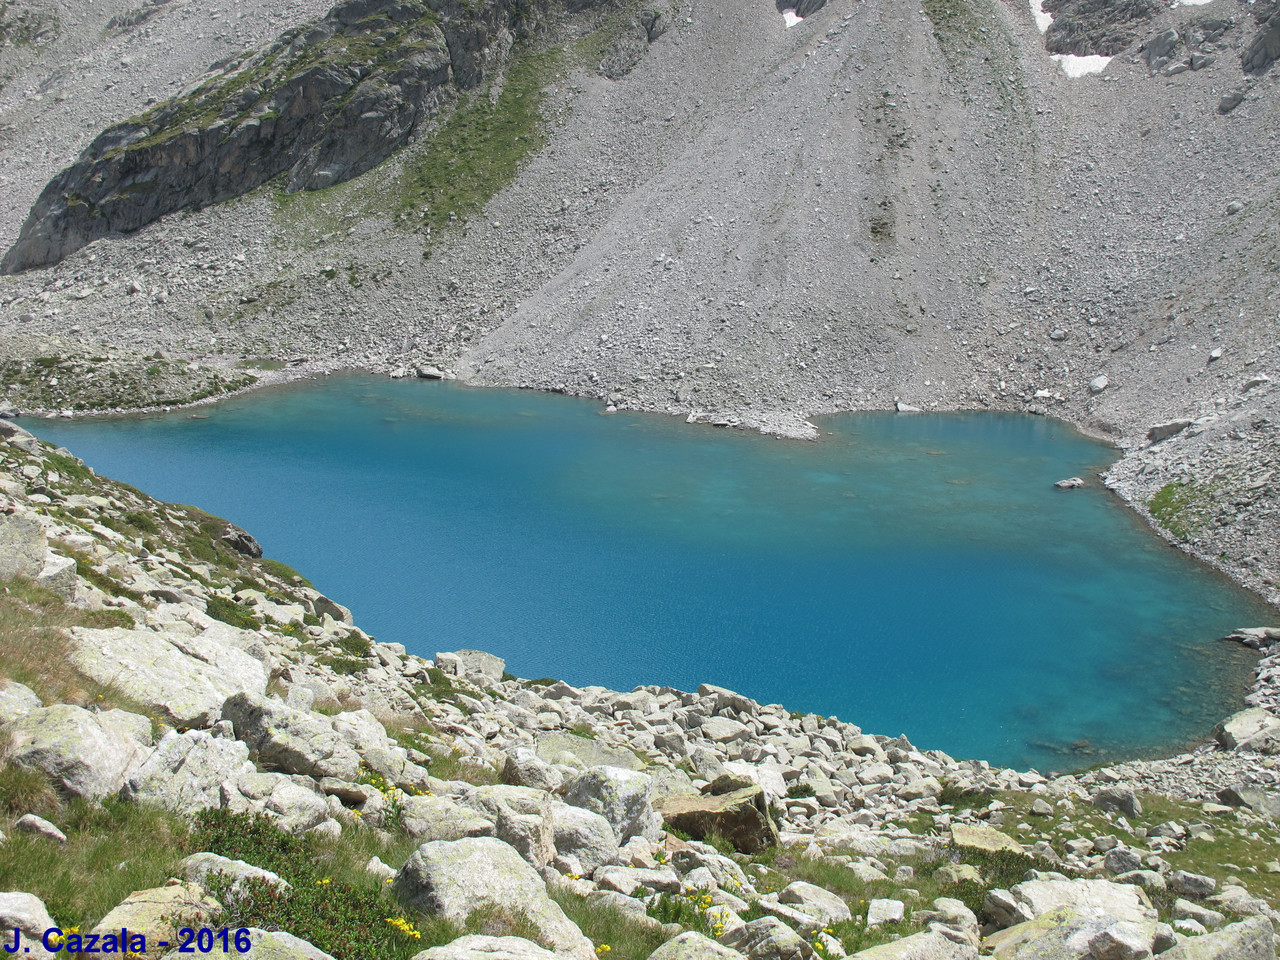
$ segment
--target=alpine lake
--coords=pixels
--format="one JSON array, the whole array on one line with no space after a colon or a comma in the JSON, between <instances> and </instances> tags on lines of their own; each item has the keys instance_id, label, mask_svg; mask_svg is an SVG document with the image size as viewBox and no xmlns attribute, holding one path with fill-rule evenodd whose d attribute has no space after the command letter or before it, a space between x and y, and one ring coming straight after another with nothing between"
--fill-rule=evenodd
<instances>
[{"instance_id":1,"label":"alpine lake","mask_svg":"<svg viewBox=\"0 0 1280 960\"><path fill-rule=\"evenodd\" d=\"M37 436L66 446L97 471L165 500L196 504L251 531L271 557L295 567L326 594L351 607L362 628L428 658L441 651L476 647L503 656L511 674L626 690L650 683L689 690L706 681L797 711L839 716L871 733L906 734L917 747L1043 772L1075 770L1112 760L1166 754L1207 739L1215 722L1241 708L1257 655L1219 639L1235 628L1272 622L1273 613L1260 599L1166 544L1097 480L1116 452L1055 420L1011 414L845 414L818 419L818 442L787 441L650 414L602 414L600 404L558 395L343 374L242 395L211 406L159 415L22 421ZM1087 487L1063 492L1052 484L1071 475L1087 478Z\"/></svg>"}]
</instances>

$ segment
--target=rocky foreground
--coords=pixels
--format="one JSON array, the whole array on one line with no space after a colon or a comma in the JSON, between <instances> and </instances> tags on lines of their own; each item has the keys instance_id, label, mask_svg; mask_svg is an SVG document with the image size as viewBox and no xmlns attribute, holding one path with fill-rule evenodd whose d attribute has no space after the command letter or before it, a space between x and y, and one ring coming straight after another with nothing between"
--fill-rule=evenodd
<instances>
[{"instance_id":1,"label":"rocky foreground","mask_svg":"<svg viewBox=\"0 0 1280 960\"><path fill-rule=\"evenodd\" d=\"M467 649L424 659L364 635L347 610L262 553L250 534L195 508L161 503L96 475L68 453L0 421L0 577L6 585L0 604L0 732L5 748L0 800L13 825L0 862L0 927L20 930L37 954L51 952L45 930L144 935L134 952L160 957L180 925L243 929L248 951L286 960L382 956L431 958L796 958L852 956L924 960L972 957L1245 960L1277 957L1279 719L1272 711L1280 663L1263 659L1253 706L1220 724L1215 742L1185 756L1052 778L965 761L822 716L793 714L708 684L691 693L651 685L626 693L509 676L500 658ZM1266 648L1280 631L1256 629L1238 639ZM71 862L86 864L67 889L54 879ZM358 918L358 904L371 904L371 927Z\"/></svg>"}]
</instances>

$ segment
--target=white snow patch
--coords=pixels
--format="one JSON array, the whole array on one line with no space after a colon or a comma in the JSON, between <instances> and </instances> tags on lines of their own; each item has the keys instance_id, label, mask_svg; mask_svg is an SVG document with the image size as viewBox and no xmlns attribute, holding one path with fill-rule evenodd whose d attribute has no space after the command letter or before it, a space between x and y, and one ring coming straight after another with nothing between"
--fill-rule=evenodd
<instances>
[{"instance_id":1,"label":"white snow patch","mask_svg":"<svg viewBox=\"0 0 1280 960\"><path fill-rule=\"evenodd\" d=\"M794 8L787 8L782 11L782 15L784 20L785 25L789 28L801 22L804 18L797 15Z\"/></svg>"},{"instance_id":2,"label":"white snow patch","mask_svg":"<svg viewBox=\"0 0 1280 960\"><path fill-rule=\"evenodd\" d=\"M1113 57L1096 55L1083 56L1067 55L1052 55L1052 59L1059 63L1064 73L1073 78L1078 78L1088 75L1102 72Z\"/></svg>"},{"instance_id":3,"label":"white snow patch","mask_svg":"<svg viewBox=\"0 0 1280 960\"><path fill-rule=\"evenodd\" d=\"M1214 1L1212 0L1176 0L1173 4L1174 7L1181 6L1195 6L1204 5Z\"/></svg>"},{"instance_id":4,"label":"white snow patch","mask_svg":"<svg viewBox=\"0 0 1280 960\"><path fill-rule=\"evenodd\" d=\"M1053 14L1043 11L1042 0L1029 0L1031 12L1038 30L1041 34L1045 33L1053 21ZM1195 2L1209 2L1209 0L1195 0Z\"/></svg>"}]
</instances>

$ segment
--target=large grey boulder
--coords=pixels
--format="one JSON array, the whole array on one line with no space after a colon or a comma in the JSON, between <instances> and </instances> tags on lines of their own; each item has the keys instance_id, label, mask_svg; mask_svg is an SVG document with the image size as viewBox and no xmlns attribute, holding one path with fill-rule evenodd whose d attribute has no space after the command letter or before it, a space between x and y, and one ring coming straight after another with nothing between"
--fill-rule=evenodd
<instances>
[{"instance_id":1,"label":"large grey boulder","mask_svg":"<svg viewBox=\"0 0 1280 960\"><path fill-rule=\"evenodd\" d=\"M620 845L637 835L656 842L661 830L661 816L655 812L652 803L652 779L645 774L611 766L599 766L590 769L569 783L564 798L566 803L598 813L610 823Z\"/></svg>"},{"instance_id":2,"label":"large grey boulder","mask_svg":"<svg viewBox=\"0 0 1280 960\"><path fill-rule=\"evenodd\" d=\"M1271 920L1263 916L1255 916L1226 927L1217 932L1186 939L1159 956L1168 960L1275 960L1276 952L1273 943L1274 928Z\"/></svg>"},{"instance_id":3,"label":"large grey boulder","mask_svg":"<svg viewBox=\"0 0 1280 960\"><path fill-rule=\"evenodd\" d=\"M292 708L281 701L250 693L239 693L228 698L222 707L221 717L232 722L237 739L244 741L257 755L259 765L268 769L318 778L329 776L354 782L360 774L360 757L349 743L336 733L328 718Z\"/></svg>"},{"instance_id":4,"label":"large grey boulder","mask_svg":"<svg viewBox=\"0 0 1280 960\"><path fill-rule=\"evenodd\" d=\"M0 514L0 578L5 580L20 577L35 579L44 567L47 549L47 537L44 527L34 515L26 513Z\"/></svg>"},{"instance_id":5,"label":"large grey boulder","mask_svg":"<svg viewBox=\"0 0 1280 960\"><path fill-rule=\"evenodd\" d=\"M558 853L576 856L586 875L591 875L599 867L620 862L620 850L613 828L603 816L584 808L561 803L553 803L551 811L555 848Z\"/></svg>"},{"instance_id":6,"label":"large grey boulder","mask_svg":"<svg viewBox=\"0 0 1280 960\"><path fill-rule=\"evenodd\" d=\"M163 737L153 753L125 780L121 795L136 802L157 804L182 815L190 815L200 810L220 807L222 803L221 785L255 771L247 746L239 741L215 737L205 731L188 731L182 734L171 730Z\"/></svg>"},{"instance_id":7,"label":"large grey boulder","mask_svg":"<svg viewBox=\"0 0 1280 960\"><path fill-rule=\"evenodd\" d=\"M291 885L273 872L261 869L241 860L234 860L208 852L200 852L188 856L179 863L179 870L183 878L198 885L207 893L212 893L210 878L221 875L229 881L228 893L233 896L247 890L247 881L254 880L262 881L282 891L291 889Z\"/></svg>"},{"instance_id":8,"label":"large grey boulder","mask_svg":"<svg viewBox=\"0 0 1280 960\"><path fill-rule=\"evenodd\" d=\"M536 941L545 948L584 960L596 960L593 945L565 915L562 909L550 898L541 877L512 847L494 838L470 838L449 842L432 842L421 845L398 872L392 891L406 906L459 923L481 910L524 920L537 932Z\"/></svg>"},{"instance_id":9,"label":"large grey boulder","mask_svg":"<svg viewBox=\"0 0 1280 960\"><path fill-rule=\"evenodd\" d=\"M402 822L405 830L410 837L424 841L451 841L469 837L493 837L495 832L494 822L473 809L447 798L410 796L402 801Z\"/></svg>"},{"instance_id":10,"label":"large grey boulder","mask_svg":"<svg viewBox=\"0 0 1280 960\"><path fill-rule=\"evenodd\" d=\"M71 704L57 704L35 710L3 727L11 740L7 760L17 766L44 773L63 796L96 800L119 791L129 773L144 761L150 750L134 740L102 725L95 714Z\"/></svg>"},{"instance_id":11,"label":"large grey boulder","mask_svg":"<svg viewBox=\"0 0 1280 960\"><path fill-rule=\"evenodd\" d=\"M852 913L847 903L837 895L813 884L802 881L795 881L780 891L778 898L781 903L794 906L802 912L810 915L822 921L824 925L849 921L852 917Z\"/></svg>"},{"instance_id":12,"label":"large grey boulder","mask_svg":"<svg viewBox=\"0 0 1280 960\"><path fill-rule=\"evenodd\" d=\"M24 892L0 892L0 928L6 932L6 940L11 940L13 929L20 931L22 945L28 952L25 956L52 958L59 955L45 950L41 939L46 931L56 926L42 900L32 894Z\"/></svg>"},{"instance_id":13,"label":"large grey boulder","mask_svg":"<svg viewBox=\"0 0 1280 960\"><path fill-rule=\"evenodd\" d=\"M549 791L556 791L563 783L563 776L558 769L538 756L534 750L528 747L516 747L507 754L501 773L502 782L510 785L534 788Z\"/></svg>"},{"instance_id":14,"label":"large grey boulder","mask_svg":"<svg viewBox=\"0 0 1280 960\"><path fill-rule=\"evenodd\" d=\"M669 829L678 829L699 840L715 835L723 836L740 852L754 854L777 844L779 837L761 787L753 785L721 794L670 796L659 798L655 807Z\"/></svg>"},{"instance_id":15,"label":"large grey boulder","mask_svg":"<svg viewBox=\"0 0 1280 960\"><path fill-rule=\"evenodd\" d=\"M246 955L256 960L336 960L331 956L309 942L283 931L269 931L251 926L248 930L250 948ZM168 955L164 960L185 960L186 956L175 952Z\"/></svg>"},{"instance_id":16,"label":"large grey boulder","mask_svg":"<svg viewBox=\"0 0 1280 960\"><path fill-rule=\"evenodd\" d=\"M1280 719L1265 709L1254 707L1237 713L1222 721L1214 730L1214 736L1224 749L1250 751L1269 754L1280 752Z\"/></svg>"},{"instance_id":17,"label":"large grey boulder","mask_svg":"<svg viewBox=\"0 0 1280 960\"><path fill-rule=\"evenodd\" d=\"M1262 816L1274 819L1280 819L1280 795L1246 784L1239 783L1229 785L1218 791L1217 796L1226 805L1245 807Z\"/></svg>"},{"instance_id":18,"label":"large grey boulder","mask_svg":"<svg viewBox=\"0 0 1280 960\"><path fill-rule=\"evenodd\" d=\"M169 634L152 630L115 628L102 630L77 627L70 632L73 642L72 661L81 672L100 683L113 685L131 698L147 706L174 727L209 727L219 716L224 700L236 693L260 695L265 691L268 677L265 667L229 637L241 634L232 628L207 630L193 637L172 630Z\"/></svg>"},{"instance_id":19,"label":"large grey boulder","mask_svg":"<svg viewBox=\"0 0 1280 960\"><path fill-rule=\"evenodd\" d=\"M1141 802L1133 789L1125 787L1109 787L1098 791L1092 796L1091 801L1095 807L1102 810L1119 812L1129 816L1140 816L1142 812Z\"/></svg>"},{"instance_id":20,"label":"large grey boulder","mask_svg":"<svg viewBox=\"0 0 1280 960\"><path fill-rule=\"evenodd\" d=\"M448 944L431 948L415 955L411 960L558 960L559 955L522 938L509 936L499 937L479 935L468 935L455 940Z\"/></svg>"},{"instance_id":21,"label":"large grey boulder","mask_svg":"<svg viewBox=\"0 0 1280 960\"><path fill-rule=\"evenodd\" d=\"M631 750L561 731L547 731L538 735L534 749L537 756L548 763L562 763L566 760L573 760L567 765L585 768L607 766L637 771L644 769L644 764Z\"/></svg>"},{"instance_id":22,"label":"large grey boulder","mask_svg":"<svg viewBox=\"0 0 1280 960\"><path fill-rule=\"evenodd\" d=\"M459 650L452 652L441 652L436 654L435 664L444 674L468 678L501 681L505 670L505 660L482 651L472 650Z\"/></svg>"},{"instance_id":23,"label":"large grey boulder","mask_svg":"<svg viewBox=\"0 0 1280 960\"><path fill-rule=\"evenodd\" d=\"M648 960L740 960L742 955L736 951L715 942L704 935L695 931L686 931L666 942L649 955Z\"/></svg>"},{"instance_id":24,"label":"large grey boulder","mask_svg":"<svg viewBox=\"0 0 1280 960\"><path fill-rule=\"evenodd\" d=\"M543 867L556 856L555 835L550 794L531 788L506 785L479 786L464 799L464 803L495 824L494 836L515 848L520 855L535 867Z\"/></svg>"},{"instance_id":25,"label":"large grey boulder","mask_svg":"<svg viewBox=\"0 0 1280 960\"><path fill-rule=\"evenodd\" d=\"M979 950L970 944L954 942L936 931L930 930L861 951L851 956L863 960L977 960Z\"/></svg>"},{"instance_id":26,"label":"large grey boulder","mask_svg":"<svg viewBox=\"0 0 1280 960\"><path fill-rule=\"evenodd\" d=\"M1018 920L1034 919L1065 906L1081 914L1110 916L1116 921L1142 922L1155 920L1157 915L1142 889L1138 886L1091 879L1072 879L1068 880L1030 880L1015 885L1005 894L1017 909L1009 919ZM991 891L988 896L988 915L1000 914L990 906L1003 891Z\"/></svg>"},{"instance_id":27,"label":"large grey boulder","mask_svg":"<svg viewBox=\"0 0 1280 960\"><path fill-rule=\"evenodd\" d=\"M750 922L723 935L721 939L723 945L745 955L751 960L800 960L813 957L812 947L797 933L776 917L766 916Z\"/></svg>"},{"instance_id":28,"label":"large grey boulder","mask_svg":"<svg viewBox=\"0 0 1280 960\"><path fill-rule=\"evenodd\" d=\"M1083 906L1060 906L993 934L984 941L985 948L1001 960L1019 957L1065 958L1070 957L1116 960L1127 951L1134 951L1125 960L1151 955L1157 932L1156 919L1122 920L1097 907Z\"/></svg>"},{"instance_id":29,"label":"large grey boulder","mask_svg":"<svg viewBox=\"0 0 1280 960\"><path fill-rule=\"evenodd\" d=\"M122 928L127 928L130 932L144 935L148 943L154 945L163 939L173 943L177 937L177 929L186 925L194 927L206 924L223 909L220 903L206 894L199 885L181 882L132 893L104 916L91 932L101 934L114 932L118 935Z\"/></svg>"},{"instance_id":30,"label":"large grey boulder","mask_svg":"<svg viewBox=\"0 0 1280 960\"><path fill-rule=\"evenodd\" d=\"M279 773L245 773L233 783L224 783L222 789L223 806L235 812L245 812L261 814L273 822L281 830L295 834L305 833L329 822L329 809L326 799L310 781L302 781Z\"/></svg>"}]
</instances>

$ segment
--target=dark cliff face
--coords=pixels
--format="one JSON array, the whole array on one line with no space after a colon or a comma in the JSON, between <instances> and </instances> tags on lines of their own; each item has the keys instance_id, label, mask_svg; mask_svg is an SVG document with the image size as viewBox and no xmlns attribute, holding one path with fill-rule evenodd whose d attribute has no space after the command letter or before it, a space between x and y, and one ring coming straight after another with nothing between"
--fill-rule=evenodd
<instances>
[{"instance_id":1,"label":"dark cliff face","mask_svg":"<svg viewBox=\"0 0 1280 960\"><path fill-rule=\"evenodd\" d=\"M13 273L54 263L106 234L137 230L166 214L231 199L282 175L286 191L320 188L344 181L373 168L406 143L419 123L432 117L459 90L473 89L540 12L528 4L501 0L474 9L448 0L350 0L333 8L322 21L284 33L271 47L217 70L193 92L101 133L78 160L48 184L33 207L16 242L0 263L0 272Z\"/></svg>"}]
</instances>

